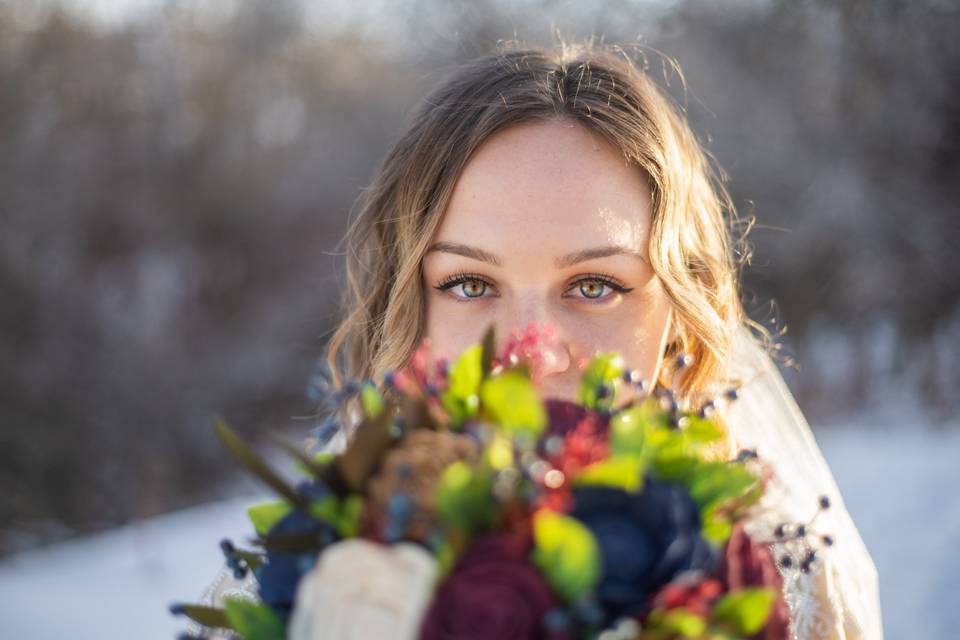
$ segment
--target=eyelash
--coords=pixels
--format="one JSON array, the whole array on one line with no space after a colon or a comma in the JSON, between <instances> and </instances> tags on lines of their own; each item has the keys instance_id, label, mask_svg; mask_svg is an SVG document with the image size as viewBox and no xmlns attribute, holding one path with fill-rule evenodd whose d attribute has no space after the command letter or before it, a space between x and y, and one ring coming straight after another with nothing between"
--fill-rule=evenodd
<instances>
[{"instance_id":1,"label":"eyelash","mask_svg":"<svg viewBox=\"0 0 960 640\"><path fill-rule=\"evenodd\" d=\"M588 273L571 283L567 290L572 289L581 283L590 281L599 282L609 287L618 293L629 293L634 288L625 286L612 275L604 273ZM479 281L491 288L495 288L495 285L485 278L477 274L458 272L445 279L434 288L443 293L454 287L468 282ZM468 302L473 299L478 299L483 296L473 297L452 296L458 302ZM587 300L600 300L598 299L583 298Z\"/></svg>"}]
</instances>

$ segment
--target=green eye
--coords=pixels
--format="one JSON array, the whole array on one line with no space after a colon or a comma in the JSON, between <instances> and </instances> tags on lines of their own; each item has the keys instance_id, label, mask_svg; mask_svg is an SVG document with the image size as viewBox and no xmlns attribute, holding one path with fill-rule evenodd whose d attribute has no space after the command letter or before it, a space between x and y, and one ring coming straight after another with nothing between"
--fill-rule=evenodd
<instances>
[{"instance_id":1,"label":"green eye","mask_svg":"<svg viewBox=\"0 0 960 640\"><path fill-rule=\"evenodd\" d=\"M477 280L471 280L462 283L463 291L466 297L481 297L486 291L487 283Z\"/></svg>"},{"instance_id":2,"label":"green eye","mask_svg":"<svg viewBox=\"0 0 960 640\"><path fill-rule=\"evenodd\" d=\"M587 298L597 298L602 297L604 289L607 285L606 284L596 280L587 280L582 282L579 286L580 293Z\"/></svg>"},{"instance_id":3,"label":"green eye","mask_svg":"<svg viewBox=\"0 0 960 640\"><path fill-rule=\"evenodd\" d=\"M590 300L601 300L609 297L610 291L622 294L631 292L634 289L626 287L609 276L597 274L589 274L573 283L568 291L578 290L580 295L575 297L579 297Z\"/></svg>"},{"instance_id":4,"label":"green eye","mask_svg":"<svg viewBox=\"0 0 960 640\"><path fill-rule=\"evenodd\" d=\"M438 291L447 292L455 299L459 301L489 297L487 294L492 292L487 289L495 291L495 287L484 279L470 274L456 274L435 287Z\"/></svg>"}]
</instances>

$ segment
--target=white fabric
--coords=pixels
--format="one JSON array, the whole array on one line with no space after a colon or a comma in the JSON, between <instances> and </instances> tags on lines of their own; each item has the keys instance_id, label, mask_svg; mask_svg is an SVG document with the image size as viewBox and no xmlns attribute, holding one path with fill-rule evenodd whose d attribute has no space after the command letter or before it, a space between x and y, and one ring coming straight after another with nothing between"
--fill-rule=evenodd
<instances>
[{"instance_id":1,"label":"white fabric","mask_svg":"<svg viewBox=\"0 0 960 640\"><path fill-rule=\"evenodd\" d=\"M287 634L290 640L381 640L387 638L399 640L416 640L421 622L430 603L438 570L437 559L423 547L409 542L387 545L353 537L331 545L320 556L315 567L300 580Z\"/></svg>"},{"instance_id":2,"label":"white fabric","mask_svg":"<svg viewBox=\"0 0 960 640\"><path fill-rule=\"evenodd\" d=\"M835 543L817 554L821 557L810 574L780 567L796 640L851 639L882 640L882 629L877 570L845 506L833 476L800 409L771 358L745 327L737 337L732 362L735 374L746 379L739 391L739 398L723 410L735 447L756 450L760 458L770 464L776 479L761 504L768 515L746 529L752 535L773 539L772 532L778 521L807 522L818 512L818 496L828 495L831 507L820 513L810 528L815 534L830 534ZM784 548L775 548L776 555Z\"/></svg>"}]
</instances>

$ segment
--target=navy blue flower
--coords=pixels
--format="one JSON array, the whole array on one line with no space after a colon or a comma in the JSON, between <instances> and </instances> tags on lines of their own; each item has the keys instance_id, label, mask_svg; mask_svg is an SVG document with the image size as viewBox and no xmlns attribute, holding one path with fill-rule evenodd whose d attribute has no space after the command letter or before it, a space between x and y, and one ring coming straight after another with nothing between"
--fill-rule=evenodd
<instances>
[{"instance_id":1,"label":"navy blue flower","mask_svg":"<svg viewBox=\"0 0 960 640\"><path fill-rule=\"evenodd\" d=\"M603 565L602 578L597 590L597 596L611 618L627 615L641 615L647 611L649 595L684 571L701 570L713 575L719 568L720 554L701 534L700 509L683 486L656 480L648 475L641 493L630 493L618 488L603 486L578 487L573 492L573 506L570 514L584 523L594 535L600 547Z\"/></svg>"},{"instance_id":2,"label":"navy blue flower","mask_svg":"<svg viewBox=\"0 0 960 640\"><path fill-rule=\"evenodd\" d=\"M339 538L331 525L310 516L299 509L295 508L272 527L267 537L268 547L265 563L255 571L259 586L258 592L261 600L269 605L280 615L287 619L293 606L297 587L301 578L314 567L320 550ZM270 549L270 540L291 540L294 536L298 542L308 540L315 549L307 551L299 551Z\"/></svg>"}]
</instances>

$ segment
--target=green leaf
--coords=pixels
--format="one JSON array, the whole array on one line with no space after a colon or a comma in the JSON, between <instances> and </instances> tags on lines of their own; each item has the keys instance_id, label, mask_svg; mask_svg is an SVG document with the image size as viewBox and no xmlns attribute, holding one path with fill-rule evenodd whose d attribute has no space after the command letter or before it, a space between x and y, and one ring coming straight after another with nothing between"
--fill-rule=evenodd
<instances>
[{"instance_id":1,"label":"green leaf","mask_svg":"<svg viewBox=\"0 0 960 640\"><path fill-rule=\"evenodd\" d=\"M483 381L481 388L481 399L484 411L489 415L490 419L512 436L519 435L538 436L546 426L547 416L543 403L529 378L514 370L509 370Z\"/></svg>"},{"instance_id":2,"label":"green leaf","mask_svg":"<svg viewBox=\"0 0 960 640\"><path fill-rule=\"evenodd\" d=\"M284 623L277 613L266 604L261 602L254 602L245 599L226 597L224 603L227 617L235 630L246 640L285 640L286 634L286 628Z\"/></svg>"},{"instance_id":3,"label":"green leaf","mask_svg":"<svg viewBox=\"0 0 960 640\"><path fill-rule=\"evenodd\" d=\"M292 510L292 506L288 502L282 501L270 501L250 506L247 509L247 514L259 536L266 536L276 523L284 517Z\"/></svg>"},{"instance_id":4,"label":"green leaf","mask_svg":"<svg viewBox=\"0 0 960 640\"><path fill-rule=\"evenodd\" d=\"M758 478L747 468L739 464L731 464L730 463L704 463L692 472L687 481L691 496L698 504L705 508L718 506L741 497L758 482Z\"/></svg>"},{"instance_id":5,"label":"green leaf","mask_svg":"<svg viewBox=\"0 0 960 640\"><path fill-rule=\"evenodd\" d=\"M457 556L453 546L447 541L442 541L433 548L433 554L437 561L437 574L436 585L441 584L451 572L457 560Z\"/></svg>"},{"instance_id":6,"label":"green leaf","mask_svg":"<svg viewBox=\"0 0 960 640\"><path fill-rule=\"evenodd\" d=\"M631 455L617 455L592 464L580 470L574 477L574 484L579 485L599 485L615 487L630 492L637 492L643 485L644 462L639 456Z\"/></svg>"},{"instance_id":7,"label":"green leaf","mask_svg":"<svg viewBox=\"0 0 960 640\"><path fill-rule=\"evenodd\" d=\"M642 455L650 461L659 448L672 436L667 426L666 415L659 407L655 399L649 398L642 402L614 414L610 421L610 446L612 455L625 454Z\"/></svg>"},{"instance_id":8,"label":"green leaf","mask_svg":"<svg viewBox=\"0 0 960 640\"><path fill-rule=\"evenodd\" d=\"M489 525L493 516L490 473L480 467L474 467L463 461L457 461L448 466L441 475L435 494L435 501L439 516L449 524L469 530L483 528Z\"/></svg>"},{"instance_id":9,"label":"green leaf","mask_svg":"<svg viewBox=\"0 0 960 640\"><path fill-rule=\"evenodd\" d=\"M325 452L318 452L311 455L305 454L310 462L309 465L298 457L295 465L297 469L306 475L325 482L329 482L332 474L331 469L331 464L336 458L336 454Z\"/></svg>"},{"instance_id":10,"label":"green leaf","mask_svg":"<svg viewBox=\"0 0 960 640\"><path fill-rule=\"evenodd\" d=\"M722 440L725 436L725 432L720 426L710 419L703 418L696 414L686 414L686 423L682 430L683 433L690 442L700 444L706 444Z\"/></svg>"},{"instance_id":11,"label":"green leaf","mask_svg":"<svg viewBox=\"0 0 960 640\"><path fill-rule=\"evenodd\" d=\"M691 479L698 469L702 467L706 463L698 458L686 456L674 456L658 455L654 462L655 471L658 477L664 480L676 482L689 487Z\"/></svg>"},{"instance_id":12,"label":"green leaf","mask_svg":"<svg viewBox=\"0 0 960 640\"><path fill-rule=\"evenodd\" d=\"M215 423L215 430L222 441L236 458L262 481L271 488L294 505L306 508L308 504L308 500L293 488L278 474L271 468L224 422L218 419Z\"/></svg>"},{"instance_id":13,"label":"green leaf","mask_svg":"<svg viewBox=\"0 0 960 640\"><path fill-rule=\"evenodd\" d=\"M345 538L356 537L359 531L363 502L362 497L356 494L352 494L342 499L333 495L313 502L310 506L309 511L310 516L323 521L334 527L340 537Z\"/></svg>"},{"instance_id":14,"label":"green leaf","mask_svg":"<svg viewBox=\"0 0 960 640\"><path fill-rule=\"evenodd\" d=\"M376 418L384 409L386 405L385 400L374 384L366 382L361 386L360 393L360 398L361 404L364 414L367 418Z\"/></svg>"},{"instance_id":15,"label":"green leaf","mask_svg":"<svg viewBox=\"0 0 960 640\"><path fill-rule=\"evenodd\" d=\"M595 586L600 578L601 570L601 560L599 547L593 535L586 526L574 518L551 511L540 511L534 515L534 547L531 558L534 564L543 572L544 576L557 595L568 602L572 601L583 595Z\"/></svg>"},{"instance_id":16,"label":"green leaf","mask_svg":"<svg viewBox=\"0 0 960 640\"><path fill-rule=\"evenodd\" d=\"M706 461L687 455L678 455L674 457L658 455L655 464L655 470L658 476L665 480L681 483L689 489L691 496L702 508L707 509L724 504L730 501L745 498L753 493L759 481L756 475L745 466L737 463Z\"/></svg>"},{"instance_id":17,"label":"green leaf","mask_svg":"<svg viewBox=\"0 0 960 640\"><path fill-rule=\"evenodd\" d=\"M345 538L354 537L358 537L360 530L360 521L362 516L364 504L363 497L353 494L341 501L341 509L342 519L341 524L338 528L340 535Z\"/></svg>"},{"instance_id":18,"label":"green leaf","mask_svg":"<svg viewBox=\"0 0 960 640\"><path fill-rule=\"evenodd\" d=\"M479 344L467 348L458 358L449 371L449 384L447 390L441 395L441 402L456 424L460 424L470 418L477 412L480 402L480 387L484 377L483 366L483 346Z\"/></svg>"},{"instance_id":19,"label":"green leaf","mask_svg":"<svg viewBox=\"0 0 960 640\"><path fill-rule=\"evenodd\" d=\"M743 640L743 637L738 634L730 633L729 628L713 625L709 625L705 633L705 637L709 640Z\"/></svg>"},{"instance_id":20,"label":"green leaf","mask_svg":"<svg viewBox=\"0 0 960 640\"><path fill-rule=\"evenodd\" d=\"M731 535L733 527L732 515L737 509L753 503L762 495L762 486L758 478L746 466L737 463L704 461L691 456L679 456L673 458L657 459L655 469L658 477L684 485L700 508L703 536L717 545L723 544Z\"/></svg>"},{"instance_id":21,"label":"green leaf","mask_svg":"<svg viewBox=\"0 0 960 640\"><path fill-rule=\"evenodd\" d=\"M762 481L758 478L756 483L741 496L737 499L737 511L742 511L759 501L763 496L765 491L765 487Z\"/></svg>"},{"instance_id":22,"label":"green leaf","mask_svg":"<svg viewBox=\"0 0 960 640\"><path fill-rule=\"evenodd\" d=\"M481 367L483 377L489 376L492 369L492 364L495 353L495 328L492 322L485 332L481 344L482 348Z\"/></svg>"},{"instance_id":23,"label":"green leaf","mask_svg":"<svg viewBox=\"0 0 960 640\"><path fill-rule=\"evenodd\" d=\"M770 611L776 596L775 590L759 588L748 588L728 593L715 604L713 612L713 619L719 622L724 622L732 624L738 633L748 636L755 634L766 624Z\"/></svg>"},{"instance_id":24,"label":"green leaf","mask_svg":"<svg viewBox=\"0 0 960 640\"><path fill-rule=\"evenodd\" d=\"M704 538L718 547L723 545L730 537L733 531L733 523L729 516L723 515L714 510L705 515L701 514L701 518L703 523L701 532Z\"/></svg>"},{"instance_id":25,"label":"green leaf","mask_svg":"<svg viewBox=\"0 0 960 640\"><path fill-rule=\"evenodd\" d=\"M641 455L648 461L656 461L657 468L670 469L677 458L692 458L701 459L701 453L707 444L723 439L725 433L722 428L710 420L691 413L684 415L681 429L671 428L668 424L668 413L661 409L656 398L650 397L639 403L628 407L614 414L610 421L610 444L612 454L628 453Z\"/></svg>"},{"instance_id":26,"label":"green leaf","mask_svg":"<svg viewBox=\"0 0 960 640\"><path fill-rule=\"evenodd\" d=\"M500 471L514 465L515 461L513 442L501 431L494 431L490 443L483 452L483 456L482 461L491 468L496 471Z\"/></svg>"},{"instance_id":27,"label":"green leaf","mask_svg":"<svg viewBox=\"0 0 960 640\"><path fill-rule=\"evenodd\" d=\"M609 410L614 404L623 372L623 361L620 355L614 352L607 352L594 357L582 374L579 395L580 404L590 409L603 410ZM601 397L598 392L601 387L606 388L607 394Z\"/></svg>"},{"instance_id":28,"label":"green leaf","mask_svg":"<svg viewBox=\"0 0 960 640\"><path fill-rule=\"evenodd\" d=\"M659 628L673 632L687 638L700 638L705 632L707 628L707 623L705 618L686 609L682 608L676 608L668 611L664 614L659 626Z\"/></svg>"},{"instance_id":29,"label":"green leaf","mask_svg":"<svg viewBox=\"0 0 960 640\"><path fill-rule=\"evenodd\" d=\"M312 457L313 463L322 466L328 465L336 459L336 454L330 452L322 451L314 454Z\"/></svg>"},{"instance_id":30,"label":"green leaf","mask_svg":"<svg viewBox=\"0 0 960 640\"><path fill-rule=\"evenodd\" d=\"M183 615L204 626L214 628L234 629L224 609L198 605L175 605L170 609L176 614Z\"/></svg>"}]
</instances>

